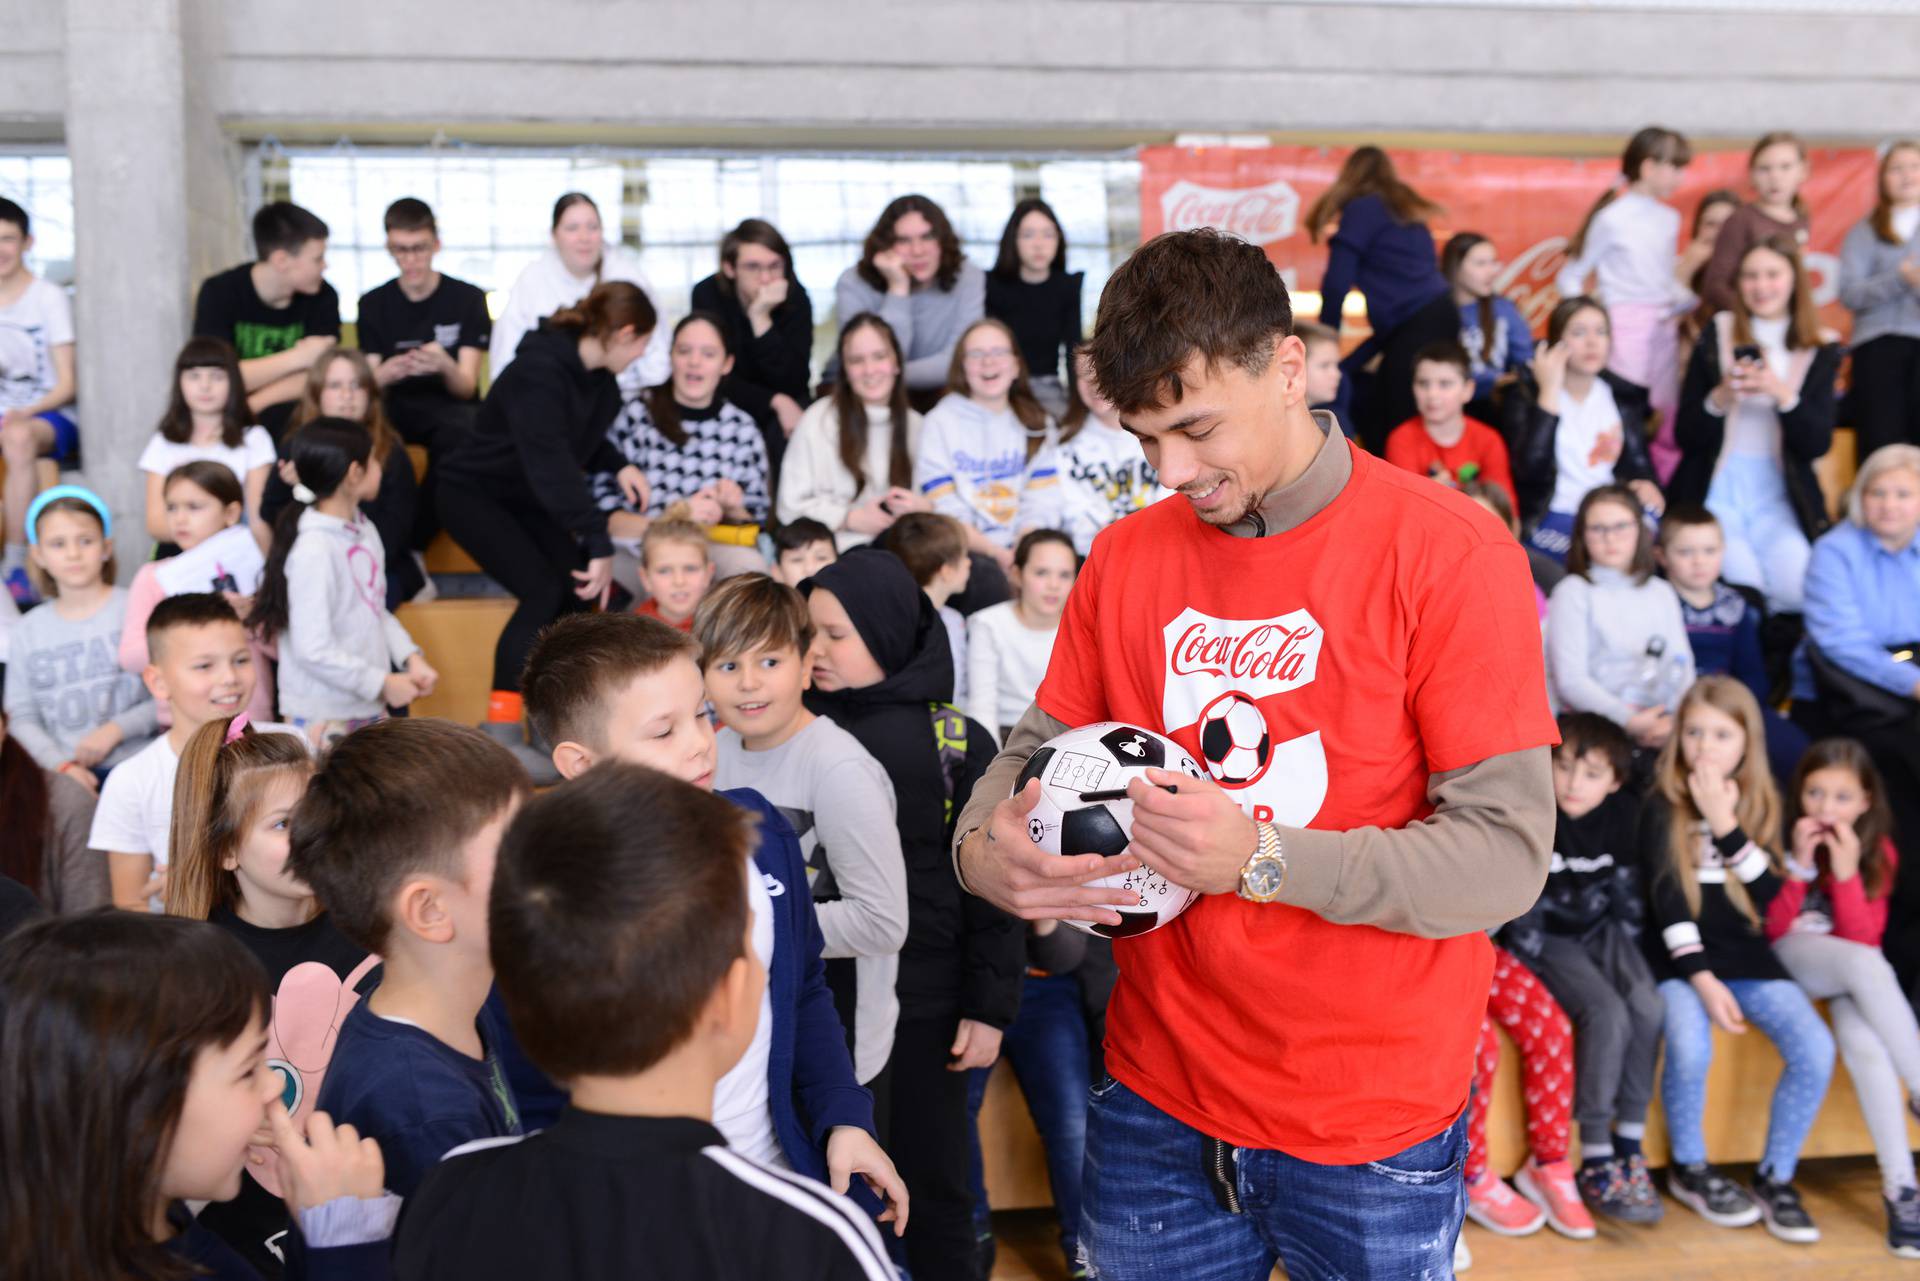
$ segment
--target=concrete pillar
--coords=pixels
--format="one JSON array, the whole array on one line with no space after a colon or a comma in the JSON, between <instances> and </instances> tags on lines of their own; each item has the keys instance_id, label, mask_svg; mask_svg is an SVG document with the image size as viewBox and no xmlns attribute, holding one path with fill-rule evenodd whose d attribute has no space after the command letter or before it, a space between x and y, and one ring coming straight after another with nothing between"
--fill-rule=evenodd
<instances>
[{"instance_id":1,"label":"concrete pillar","mask_svg":"<svg viewBox=\"0 0 1920 1281\"><path fill-rule=\"evenodd\" d=\"M86 479L112 507L121 565L143 560L149 545L144 529L144 479L133 465L166 405L172 364L188 332L193 291L202 275L239 258L238 150L223 139L201 86L213 55L199 33L201 0L68 0L66 7L66 136L73 167L76 243L76 346Z\"/></svg>"}]
</instances>

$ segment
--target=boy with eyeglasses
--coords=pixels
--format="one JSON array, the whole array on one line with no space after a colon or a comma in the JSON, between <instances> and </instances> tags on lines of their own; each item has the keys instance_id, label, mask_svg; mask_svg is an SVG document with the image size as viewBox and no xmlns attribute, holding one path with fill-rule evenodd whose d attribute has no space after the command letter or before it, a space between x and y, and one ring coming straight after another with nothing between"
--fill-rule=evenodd
<instances>
[{"instance_id":1,"label":"boy with eyeglasses","mask_svg":"<svg viewBox=\"0 0 1920 1281\"><path fill-rule=\"evenodd\" d=\"M394 201L385 212L386 247L399 269L398 277L360 296L358 338L382 389L388 416L408 443L426 446L430 460L445 453L471 425L476 412L481 361L490 341L491 321L484 292L475 285L444 275L434 268L434 258L441 247L434 212L424 201L409 197ZM430 471L415 528L415 546L423 548L437 529Z\"/></svg>"}]
</instances>

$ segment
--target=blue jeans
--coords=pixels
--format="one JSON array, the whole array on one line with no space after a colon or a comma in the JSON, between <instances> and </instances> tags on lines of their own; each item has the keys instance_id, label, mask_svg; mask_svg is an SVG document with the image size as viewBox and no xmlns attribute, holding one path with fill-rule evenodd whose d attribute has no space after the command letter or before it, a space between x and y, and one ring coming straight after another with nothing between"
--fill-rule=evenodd
<instances>
[{"instance_id":1,"label":"blue jeans","mask_svg":"<svg viewBox=\"0 0 1920 1281\"><path fill-rule=\"evenodd\" d=\"M1164 1113L1111 1079L1094 1091L1090 1112L1081 1236L1092 1276L1108 1281L1178 1277L1182 1281L1265 1281L1277 1259L1284 1261L1291 1281L1403 1281L1452 1278L1452 1255L1466 1207L1463 1167L1468 1146L1465 1113L1439 1134L1381 1161L1348 1166L1318 1165L1271 1150L1233 1149L1230 1175L1244 1213L1231 1214L1218 1203L1206 1169L1207 1136Z\"/></svg>"},{"instance_id":2,"label":"blue jeans","mask_svg":"<svg viewBox=\"0 0 1920 1281\"><path fill-rule=\"evenodd\" d=\"M1724 979L1746 1019L1770 1039L1786 1064L1773 1095L1766 1144L1760 1170L1778 1181L1792 1180L1800 1150L1825 1097L1835 1057L1835 1044L1830 1031L1800 987L1789 980ZM1690 981L1669 978L1658 985L1665 1002L1666 1057L1661 1076L1661 1091L1673 1160L1683 1165L1707 1161L1703 1129L1707 1074L1712 1060L1712 1024Z\"/></svg>"},{"instance_id":3,"label":"blue jeans","mask_svg":"<svg viewBox=\"0 0 1920 1281\"><path fill-rule=\"evenodd\" d=\"M1070 1266L1077 1261L1089 1080L1089 1041L1079 979L1072 974L1024 978L1019 1015L1005 1033L1002 1050L1018 1080L1045 1151L1063 1253ZM975 1069L969 1076L969 1102L975 1119L973 1168L976 1226L987 1232L990 1228L976 1121L991 1069Z\"/></svg>"}]
</instances>

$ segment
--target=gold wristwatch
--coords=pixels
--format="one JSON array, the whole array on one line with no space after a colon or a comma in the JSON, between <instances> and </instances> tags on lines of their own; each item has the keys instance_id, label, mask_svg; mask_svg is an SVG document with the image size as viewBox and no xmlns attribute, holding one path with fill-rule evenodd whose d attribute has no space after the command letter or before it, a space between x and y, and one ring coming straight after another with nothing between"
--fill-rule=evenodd
<instances>
[{"instance_id":1,"label":"gold wristwatch","mask_svg":"<svg viewBox=\"0 0 1920 1281\"><path fill-rule=\"evenodd\" d=\"M1237 892L1240 897L1254 903L1270 903L1278 898L1285 881L1286 865L1281 838L1277 828L1272 823L1256 821L1257 842L1254 851L1241 870Z\"/></svg>"}]
</instances>

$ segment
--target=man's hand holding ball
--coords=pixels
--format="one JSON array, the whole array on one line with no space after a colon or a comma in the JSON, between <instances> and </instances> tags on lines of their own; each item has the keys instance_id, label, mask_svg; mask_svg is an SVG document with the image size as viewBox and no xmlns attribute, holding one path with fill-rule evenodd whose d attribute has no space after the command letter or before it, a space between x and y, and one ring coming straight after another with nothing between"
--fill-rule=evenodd
<instances>
[{"instance_id":1,"label":"man's hand holding ball","mask_svg":"<svg viewBox=\"0 0 1920 1281\"><path fill-rule=\"evenodd\" d=\"M1127 788L1133 807L1131 852L1168 880L1202 894L1235 893L1239 888L1242 870L1254 853L1259 839L1254 820L1211 779L1197 779L1181 772L1149 769L1144 780L1134 779Z\"/></svg>"},{"instance_id":2,"label":"man's hand holding ball","mask_svg":"<svg viewBox=\"0 0 1920 1281\"><path fill-rule=\"evenodd\" d=\"M1104 905L1134 904L1138 895L1119 888L1088 887L1085 882L1138 869L1142 860L1131 853L1108 857L1092 854L1064 857L1048 853L1033 842L1028 833L1028 816L1039 802L1041 783L1033 778L1020 792L997 805L988 824L965 837L958 858L964 883L971 892L1023 920L1060 919L1119 925L1121 916ZM1174 775L1182 783L1192 782L1184 775Z\"/></svg>"}]
</instances>

